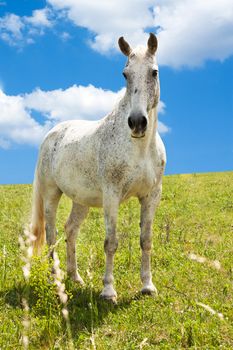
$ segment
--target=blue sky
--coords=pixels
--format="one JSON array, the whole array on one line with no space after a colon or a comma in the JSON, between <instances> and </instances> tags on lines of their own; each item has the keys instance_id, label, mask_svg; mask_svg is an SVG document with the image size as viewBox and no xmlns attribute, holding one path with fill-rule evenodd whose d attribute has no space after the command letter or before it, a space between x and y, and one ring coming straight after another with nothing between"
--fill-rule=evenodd
<instances>
[{"instance_id":1,"label":"blue sky","mask_svg":"<svg viewBox=\"0 0 233 350\"><path fill-rule=\"evenodd\" d=\"M149 31L157 31L159 42L158 56L160 71L161 93L161 103L159 107L160 132L167 150L167 174L182 173L191 173L232 170L233 166L233 10L230 0L213 1L161 0L156 1L110 0L89 1L59 0L23 0L19 1L0 1L0 173L0 183L32 183L39 145L45 133L55 124L65 119L99 119L109 112L116 101L123 92L124 80L122 73L126 58L117 50L117 38L123 34L131 45L146 44Z\"/></svg>"}]
</instances>

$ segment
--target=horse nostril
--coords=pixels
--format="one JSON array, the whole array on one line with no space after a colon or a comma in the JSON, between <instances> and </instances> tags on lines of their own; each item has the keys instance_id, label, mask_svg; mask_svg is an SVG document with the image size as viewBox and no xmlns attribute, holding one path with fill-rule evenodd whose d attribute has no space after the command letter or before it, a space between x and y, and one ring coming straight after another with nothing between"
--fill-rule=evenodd
<instances>
[{"instance_id":1,"label":"horse nostril","mask_svg":"<svg viewBox=\"0 0 233 350\"><path fill-rule=\"evenodd\" d=\"M131 130L135 129L134 128L134 124L131 117L129 117L128 120L128 124Z\"/></svg>"},{"instance_id":2,"label":"horse nostril","mask_svg":"<svg viewBox=\"0 0 233 350\"><path fill-rule=\"evenodd\" d=\"M147 118L144 116L142 116L141 121L141 126L142 130L145 130L147 126Z\"/></svg>"}]
</instances>

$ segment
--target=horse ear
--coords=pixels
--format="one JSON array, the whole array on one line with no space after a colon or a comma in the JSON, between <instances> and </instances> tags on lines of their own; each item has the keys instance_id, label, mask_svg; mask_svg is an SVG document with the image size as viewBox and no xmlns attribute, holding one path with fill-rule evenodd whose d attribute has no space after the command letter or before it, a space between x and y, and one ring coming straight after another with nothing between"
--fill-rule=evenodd
<instances>
[{"instance_id":1,"label":"horse ear","mask_svg":"<svg viewBox=\"0 0 233 350\"><path fill-rule=\"evenodd\" d=\"M150 37L149 37L147 45L148 45L148 52L152 55L154 55L157 49L158 45L158 41L156 36L152 33L150 33Z\"/></svg>"},{"instance_id":2,"label":"horse ear","mask_svg":"<svg viewBox=\"0 0 233 350\"><path fill-rule=\"evenodd\" d=\"M120 37L118 41L118 42L120 49L124 55L129 56L132 50L130 46L125 40L123 37Z\"/></svg>"}]
</instances>

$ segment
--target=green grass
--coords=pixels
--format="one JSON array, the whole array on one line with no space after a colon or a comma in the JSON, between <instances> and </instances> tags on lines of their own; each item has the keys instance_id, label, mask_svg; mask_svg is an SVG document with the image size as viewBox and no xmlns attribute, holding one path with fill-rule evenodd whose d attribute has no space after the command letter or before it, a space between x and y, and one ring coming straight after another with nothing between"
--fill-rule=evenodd
<instances>
[{"instance_id":1,"label":"green grass","mask_svg":"<svg viewBox=\"0 0 233 350\"><path fill-rule=\"evenodd\" d=\"M73 343L76 349L94 349L92 338L97 349L233 349L233 172L212 174L167 176L164 178L163 197L154 222L154 232L152 258L153 279L159 292L158 297L140 296L140 287L139 206L136 198L121 206L118 222L119 246L115 259L115 283L118 294L118 304L114 305L100 299L99 294L102 288L102 278L105 260L103 246L105 236L102 210L92 209L80 232L77 242L78 259L81 275L87 284L83 288L66 279L66 290L69 296L68 305ZM45 256L33 260L30 282L27 284L23 276L18 238L29 215L32 189L30 185L0 186L0 349L21 349L20 343L23 330L22 322L24 313L22 306L22 297L29 295L30 314L29 349L68 349L68 331L61 312L62 306L56 294L56 289L51 281L49 264ZM59 206L57 225L60 237L64 237L63 227L70 209L70 201L64 197ZM57 248L62 267L65 271L65 242L62 238ZM204 303L223 315L223 320L196 303ZM203 264L188 258L190 252L207 259ZM220 261L222 267L218 270L212 266L214 260Z\"/></svg>"}]
</instances>

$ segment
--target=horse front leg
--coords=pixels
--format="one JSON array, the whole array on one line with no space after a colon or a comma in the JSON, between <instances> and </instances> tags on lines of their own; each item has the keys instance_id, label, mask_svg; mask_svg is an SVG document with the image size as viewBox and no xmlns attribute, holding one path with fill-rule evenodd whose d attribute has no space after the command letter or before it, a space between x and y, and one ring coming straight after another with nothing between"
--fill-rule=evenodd
<instances>
[{"instance_id":1,"label":"horse front leg","mask_svg":"<svg viewBox=\"0 0 233 350\"><path fill-rule=\"evenodd\" d=\"M114 194L108 192L104 197L104 215L106 231L106 236L104 244L104 248L106 257L106 267L104 276L103 281L104 287L101 293L101 297L105 299L110 300L116 303L117 294L113 286L114 279L113 274L113 267L114 255L117 249L118 243L116 232L116 227L119 202Z\"/></svg>"},{"instance_id":2,"label":"horse front leg","mask_svg":"<svg viewBox=\"0 0 233 350\"><path fill-rule=\"evenodd\" d=\"M151 266L151 258L152 236L152 226L156 207L157 207L160 201L161 193L161 186L155 190L149 195L141 199L140 198L141 208L141 212L140 225L141 229L140 240L140 244L142 252L141 263L141 279L143 286L141 292L144 294L148 294L157 293L157 290L152 281Z\"/></svg>"}]
</instances>

